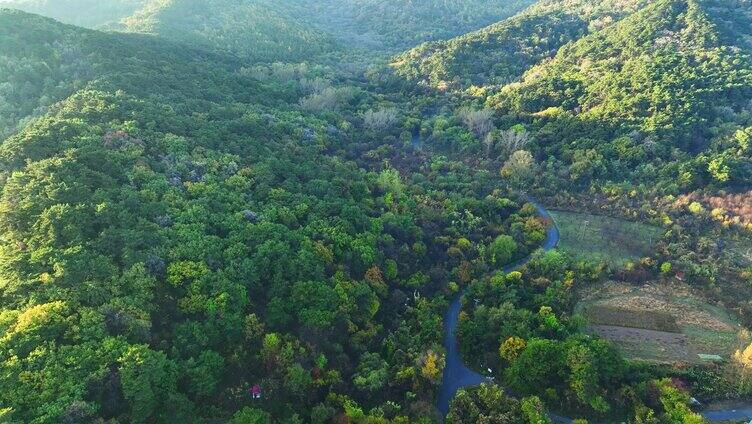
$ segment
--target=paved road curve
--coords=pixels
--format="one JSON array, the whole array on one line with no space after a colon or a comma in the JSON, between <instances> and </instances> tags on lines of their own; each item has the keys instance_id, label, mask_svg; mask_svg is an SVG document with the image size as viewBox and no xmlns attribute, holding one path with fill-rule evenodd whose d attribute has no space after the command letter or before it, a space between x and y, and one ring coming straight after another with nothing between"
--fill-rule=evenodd
<instances>
[{"instance_id":1,"label":"paved road curve","mask_svg":"<svg viewBox=\"0 0 752 424\"><path fill-rule=\"evenodd\" d=\"M456 335L456 330L461 309L461 298L464 293L460 292L452 301L444 317L444 339L443 343L446 350L446 365L444 371L442 383L439 394L437 407L443 419L447 415L450 403L458 390L462 388L476 386L488 380L488 378L468 368L462 360ZM712 422L732 420L744 420L752 418L752 406L743 406L736 409L719 410L702 412L703 417ZM560 238L559 230L554 223L547 230L547 234L542 249L546 251L551 250L557 246ZM551 215L543 206L535 202L531 202L536 208L539 216L553 222ZM503 269L507 273L519 268L526 264L532 257L528 257ZM554 422L562 424L568 424L572 422L570 418L549 414Z\"/></svg>"},{"instance_id":2,"label":"paved road curve","mask_svg":"<svg viewBox=\"0 0 752 424\"><path fill-rule=\"evenodd\" d=\"M456 329L461 309L461 300L463 293L459 293L452 301L444 317L444 346L446 350L446 361L441 388L439 393L437 406L443 418L448 412L450 402L460 388L477 386L488 379L468 368L462 361L456 336ZM553 225L548 228L546 238L542 247L545 251L553 249L559 242L559 232L557 226ZM521 267L529 261L530 256L503 269L507 273ZM532 202L536 206L539 216L553 221L549 213L539 204Z\"/></svg>"}]
</instances>

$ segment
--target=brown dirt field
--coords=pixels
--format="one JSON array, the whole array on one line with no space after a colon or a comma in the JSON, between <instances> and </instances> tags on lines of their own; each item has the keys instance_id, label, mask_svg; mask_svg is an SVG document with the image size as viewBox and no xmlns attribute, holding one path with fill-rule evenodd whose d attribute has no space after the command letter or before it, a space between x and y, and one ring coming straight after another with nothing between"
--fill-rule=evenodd
<instances>
[{"instance_id":1,"label":"brown dirt field","mask_svg":"<svg viewBox=\"0 0 752 424\"><path fill-rule=\"evenodd\" d=\"M679 333L680 331L675 318L672 314L664 312L653 310L634 308L622 305L595 304L587 307L583 310L583 315L587 318L588 322L594 325L613 325L617 323L622 327L647 329L666 332Z\"/></svg>"},{"instance_id":2,"label":"brown dirt field","mask_svg":"<svg viewBox=\"0 0 752 424\"><path fill-rule=\"evenodd\" d=\"M674 316L679 327L690 326L697 326L717 331L736 331L736 326L712 311L699 307L702 300L687 285L678 283L651 283L640 286L636 286L619 282L609 282L604 285L581 294L581 302L638 311L650 311L664 313Z\"/></svg>"},{"instance_id":3,"label":"brown dirt field","mask_svg":"<svg viewBox=\"0 0 752 424\"><path fill-rule=\"evenodd\" d=\"M655 282L638 286L613 281L580 291L580 301L575 310L587 317L590 310L591 320L590 331L614 342L628 358L664 363L687 362L699 362L698 353L715 354L727 358L739 347L738 334L742 329L734 318L723 308L706 302L703 297L682 282ZM671 319L676 323L671 327Z\"/></svg>"},{"instance_id":4,"label":"brown dirt field","mask_svg":"<svg viewBox=\"0 0 752 424\"><path fill-rule=\"evenodd\" d=\"M661 363L674 363L679 362L694 363L699 362L696 349L691 344L690 338L683 334L678 333L604 325L590 325L587 330L615 343L625 356L629 358Z\"/></svg>"}]
</instances>

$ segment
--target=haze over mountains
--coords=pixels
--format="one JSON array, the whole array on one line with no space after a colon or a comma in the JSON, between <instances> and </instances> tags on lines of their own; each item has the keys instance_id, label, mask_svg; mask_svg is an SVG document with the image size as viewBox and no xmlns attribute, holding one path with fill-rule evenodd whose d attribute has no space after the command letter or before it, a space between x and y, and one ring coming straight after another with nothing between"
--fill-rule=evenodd
<instances>
[{"instance_id":1,"label":"haze over mountains","mask_svg":"<svg viewBox=\"0 0 752 424\"><path fill-rule=\"evenodd\" d=\"M752 325L752 211L752 2L748 0L349 0L0 0L0 309L0 423L334 423L423 424L441 421L437 399L452 398L447 423L549 423L548 411L598 422L701 423L705 419L690 407L690 395L706 401L752 396L752 349L742 330L737 341L682 326L663 314L671 339L700 338L701 346L682 345L690 363L650 362L591 332L577 307L582 292L611 282L646 291L653 285L693 301L692 307L735 324L723 336ZM540 252L558 234L544 208L568 210L564 245L612 243L599 257L562 249ZM737 344L739 352L723 351L724 363L704 364L695 353ZM475 389L448 379L469 373L490 383ZM620 224L637 234L612 242ZM624 310L634 321L653 312ZM451 303L458 322L444 322ZM446 360L455 346L461 359Z\"/></svg>"},{"instance_id":2,"label":"haze over mountains","mask_svg":"<svg viewBox=\"0 0 752 424\"><path fill-rule=\"evenodd\" d=\"M0 5L18 9L54 18L62 22L92 28L104 26L117 23L122 19L131 15L146 5L148 0L109 0L103 1L91 0L1 0Z\"/></svg>"},{"instance_id":3,"label":"haze over mountains","mask_svg":"<svg viewBox=\"0 0 752 424\"><path fill-rule=\"evenodd\" d=\"M534 0L450 1L435 1L417 2L409 0L386 2L371 0L350 1L338 0L288 0L280 2L269 0L251 0L219 2L196 0L109 0L93 2L84 0L2 0L7 6L55 18L64 22L94 28L106 28L160 35L173 38L185 38L203 43L222 40L226 47L238 51L268 50L279 42L280 59L290 50L301 49L303 44L317 52L326 35L350 46L394 50L412 46L423 41L452 37L481 27L513 14L530 4ZM299 53L292 50L290 58ZM215 48L223 43L213 42ZM242 26L245 30L237 31L238 26Z\"/></svg>"},{"instance_id":4,"label":"haze over mountains","mask_svg":"<svg viewBox=\"0 0 752 424\"><path fill-rule=\"evenodd\" d=\"M333 48L332 42L326 34L280 11L281 7L275 7L275 2L239 2L235 0L165 0L150 3L134 14L122 20L119 29L129 32L158 35L170 39L186 42L195 46L236 54L260 61L283 60L300 60ZM237 28L245 28L241 32Z\"/></svg>"}]
</instances>

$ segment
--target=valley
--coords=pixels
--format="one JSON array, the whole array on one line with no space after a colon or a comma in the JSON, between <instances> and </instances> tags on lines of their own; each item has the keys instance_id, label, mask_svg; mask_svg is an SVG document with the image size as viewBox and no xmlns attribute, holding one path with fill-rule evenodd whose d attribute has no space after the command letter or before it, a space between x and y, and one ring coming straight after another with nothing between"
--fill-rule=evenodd
<instances>
[{"instance_id":1,"label":"valley","mask_svg":"<svg viewBox=\"0 0 752 424\"><path fill-rule=\"evenodd\" d=\"M752 2L748 0L494 0L490 1L258 0L0 0L0 423L229 423L233 424L582 423L688 424L752 419L752 226Z\"/></svg>"}]
</instances>

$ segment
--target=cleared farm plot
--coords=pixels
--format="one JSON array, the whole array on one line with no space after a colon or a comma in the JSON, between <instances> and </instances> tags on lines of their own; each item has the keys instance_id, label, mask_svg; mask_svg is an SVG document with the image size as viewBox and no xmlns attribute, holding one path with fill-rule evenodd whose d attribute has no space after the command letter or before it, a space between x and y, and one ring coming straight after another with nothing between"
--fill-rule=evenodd
<instances>
[{"instance_id":1,"label":"cleared farm plot","mask_svg":"<svg viewBox=\"0 0 752 424\"><path fill-rule=\"evenodd\" d=\"M685 285L678 283L654 283L637 286L619 282L610 282L583 292L576 310L587 318L590 324L589 331L613 341L628 358L663 363L688 362L702 362L698 354L717 355L727 359L739 346L738 335L742 328L733 317L720 307L708 304Z\"/></svg>"},{"instance_id":2,"label":"cleared farm plot","mask_svg":"<svg viewBox=\"0 0 752 424\"><path fill-rule=\"evenodd\" d=\"M626 357L630 358L659 363L667 362L671 363L678 362L694 363L698 361L698 353L691 343L690 339L685 334L627 327L599 325L591 325L588 329L591 333L596 334L615 343Z\"/></svg>"}]
</instances>

